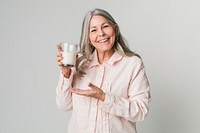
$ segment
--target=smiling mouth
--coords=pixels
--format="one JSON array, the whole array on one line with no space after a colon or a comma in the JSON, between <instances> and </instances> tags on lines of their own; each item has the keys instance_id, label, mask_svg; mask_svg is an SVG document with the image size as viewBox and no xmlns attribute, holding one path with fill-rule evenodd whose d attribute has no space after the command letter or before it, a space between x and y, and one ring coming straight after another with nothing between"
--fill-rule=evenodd
<instances>
[{"instance_id":1,"label":"smiling mouth","mask_svg":"<svg viewBox=\"0 0 200 133\"><path fill-rule=\"evenodd\" d=\"M108 38L104 39L101 40L97 42L102 43L103 43L109 40Z\"/></svg>"}]
</instances>

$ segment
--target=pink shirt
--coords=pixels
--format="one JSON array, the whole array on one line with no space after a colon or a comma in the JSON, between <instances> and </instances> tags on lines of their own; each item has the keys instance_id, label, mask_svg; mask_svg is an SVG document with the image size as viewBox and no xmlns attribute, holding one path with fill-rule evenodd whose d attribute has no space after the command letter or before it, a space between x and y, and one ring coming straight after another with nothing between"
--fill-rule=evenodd
<instances>
[{"instance_id":1,"label":"pink shirt","mask_svg":"<svg viewBox=\"0 0 200 133\"><path fill-rule=\"evenodd\" d=\"M148 108L150 99L149 84L147 77L145 73L145 69L142 60L136 56L130 57L124 57L119 54L116 51L109 60L104 62L103 64L99 64L97 57L97 52L95 51L91 56L92 61L89 64L86 70L87 74L82 79L74 78L72 73L69 79L66 78L65 79L61 73L60 78L56 91L56 100L58 108L65 111L72 110L72 116L68 128L68 133L136 133L136 124L135 122L144 120L148 112ZM105 101L101 101L94 98L73 94L68 90L71 87L82 89L90 89L87 84L90 82L102 89L106 94ZM73 71L74 74L74 68Z\"/></svg>"}]
</instances>

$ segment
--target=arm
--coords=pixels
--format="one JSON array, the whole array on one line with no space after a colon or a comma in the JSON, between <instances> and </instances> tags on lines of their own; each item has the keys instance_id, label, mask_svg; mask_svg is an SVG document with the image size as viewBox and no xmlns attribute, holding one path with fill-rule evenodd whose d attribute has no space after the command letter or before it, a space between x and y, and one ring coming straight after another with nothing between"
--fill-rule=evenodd
<instances>
[{"instance_id":1,"label":"arm","mask_svg":"<svg viewBox=\"0 0 200 133\"><path fill-rule=\"evenodd\" d=\"M69 90L70 87L71 89L72 78L73 80L73 74L70 75L69 79L64 77L61 71L60 76L60 77L56 90L56 102L57 106L60 110L67 111L72 109L72 94Z\"/></svg>"},{"instance_id":2,"label":"arm","mask_svg":"<svg viewBox=\"0 0 200 133\"><path fill-rule=\"evenodd\" d=\"M146 76L144 66L142 62L140 62L134 70L134 72L130 81L128 92L128 98L126 98L115 96L111 94L106 93L105 100L102 107L102 110L111 114L114 115L125 118L126 119L133 122L140 121L144 120L148 112L148 108L150 99L149 85L148 80Z\"/></svg>"}]
</instances>

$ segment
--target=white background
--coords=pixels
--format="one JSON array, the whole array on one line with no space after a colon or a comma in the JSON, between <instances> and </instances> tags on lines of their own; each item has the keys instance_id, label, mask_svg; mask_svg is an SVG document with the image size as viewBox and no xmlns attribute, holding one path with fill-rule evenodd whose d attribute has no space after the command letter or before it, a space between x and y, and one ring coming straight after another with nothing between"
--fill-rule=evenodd
<instances>
[{"instance_id":1,"label":"white background","mask_svg":"<svg viewBox=\"0 0 200 133\"><path fill-rule=\"evenodd\" d=\"M59 68L56 62L56 43L63 41L79 43L82 20L87 11L97 7L109 11L118 23L124 36L127 40L131 49L141 55L145 64L147 73L151 86L152 101L150 105L150 111L148 116L145 121L138 123L138 133L200 133L199 121L200 117L200 96L199 82L200 80L200 59L200 13L200 0L105 0L22 0L0 0L0 62L1 60L0 71L0 133L65 133L67 128L68 121L71 114L70 112L63 112L58 110L55 103L55 89L58 81L59 73Z\"/></svg>"}]
</instances>

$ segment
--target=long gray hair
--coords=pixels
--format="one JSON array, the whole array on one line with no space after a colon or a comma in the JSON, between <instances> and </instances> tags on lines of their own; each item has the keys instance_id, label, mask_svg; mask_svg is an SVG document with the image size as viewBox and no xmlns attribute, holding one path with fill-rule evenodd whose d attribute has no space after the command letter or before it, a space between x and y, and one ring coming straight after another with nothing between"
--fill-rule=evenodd
<instances>
[{"instance_id":1,"label":"long gray hair","mask_svg":"<svg viewBox=\"0 0 200 133\"><path fill-rule=\"evenodd\" d=\"M76 70L79 75L82 76L85 74L84 70L87 66L86 64L89 60L89 56L92 54L95 49L91 44L90 46L89 33L89 29L90 23L92 16L101 16L106 18L111 25L115 29L116 33L115 44L113 45L113 49L117 52L123 56L132 56L137 55L129 49L127 44L125 40L121 34L118 25L115 21L113 17L106 11L101 9L95 9L90 11L89 11L84 18L82 25L82 28L80 42L80 52L76 62Z\"/></svg>"}]
</instances>

